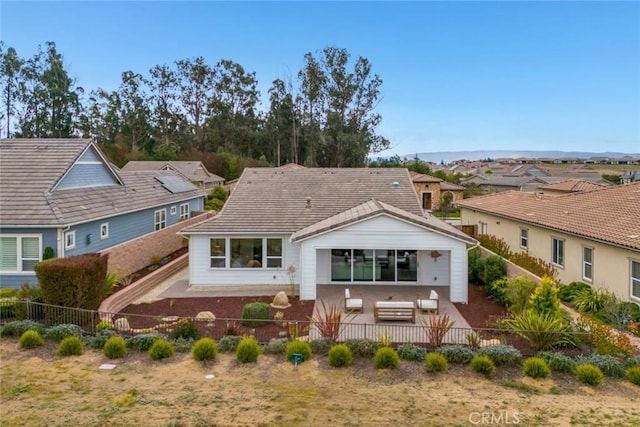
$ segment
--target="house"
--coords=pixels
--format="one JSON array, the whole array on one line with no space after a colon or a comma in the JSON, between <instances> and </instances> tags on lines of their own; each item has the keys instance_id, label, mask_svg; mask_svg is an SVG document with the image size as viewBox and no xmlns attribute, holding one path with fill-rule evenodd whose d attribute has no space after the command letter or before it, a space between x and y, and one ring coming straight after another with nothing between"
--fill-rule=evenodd
<instances>
[{"instance_id":1,"label":"house","mask_svg":"<svg viewBox=\"0 0 640 427\"><path fill-rule=\"evenodd\" d=\"M437 177L424 174L420 174L415 172L410 172L411 179L417 194L421 203L422 209L427 210L439 210L443 197L445 193L451 193L453 204L458 200L463 200L464 187L449 183Z\"/></svg>"},{"instance_id":2,"label":"house","mask_svg":"<svg viewBox=\"0 0 640 427\"><path fill-rule=\"evenodd\" d=\"M17 287L24 283L36 283L34 265L43 259L45 251L51 256L62 257L100 251L163 228L190 217L192 211L203 210L205 192L172 171L144 171L136 172L116 171L96 145L89 139L0 139L0 286L5 287Z\"/></svg>"},{"instance_id":3,"label":"house","mask_svg":"<svg viewBox=\"0 0 640 427\"><path fill-rule=\"evenodd\" d=\"M567 194L568 193L589 191L601 189L606 187L609 185L595 183L588 181L577 179L571 179L563 181L539 186L538 190L544 194L551 195Z\"/></svg>"},{"instance_id":4,"label":"house","mask_svg":"<svg viewBox=\"0 0 640 427\"><path fill-rule=\"evenodd\" d=\"M298 285L301 299L314 301L318 283L345 287L356 284L401 286L405 284L447 287L453 302L467 302L467 250L478 242L435 217L424 215L407 169L329 168L247 168L243 173L220 214L179 232L189 238L189 285L205 288L225 286L255 286L279 288L294 283Z\"/></svg>"},{"instance_id":5,"label":"house","mask_svg":"<svg viewBox=\"0 0 640 427\"><path fill-rule=\"evenodd\" d=\"M613 186L595 190L554 196L513 191L467 199L459 202L462 225L475 226L477 233L494 235L505 240L513 251L522 251L551 263L557 267L559 278L563 283L580 281L614 292L620 299L640 302L640 183Z\"/></svg>"},{"instance_id":6,"label":"house","mask_svg":"<svg viewBox=\"0 0 640 427\"><path fill-rule=\"evenodd\" d=\"M490 175L475 175L470 178L461 180L461 183L466 186L477 186L489 193L513 190L518 191L536 191L539 186L547 183L547 181L540 177L536 176L523 175L521 176L513 176L489 174Z\"/></svg>"},{"instance_id":7,"label":"house","mask_svg":"<svg viewBox=\"0 0 640 427\"><path fill-rule=\"evenodd\" d=\"M620 178L620 183L623 184L628 184L634 182L640 182L640 171L626 171Z\"/></svg>"},{"instance_id":8,"label":"house","mask_svg":"<svg viewBox=\"0 0 640 427\"><path fill-rule=\"evenodd\" d=\"M220 185L224 184L225 179L208 171L202 162L198 161L129 161L121 170L126 172L156 170L163 170L172 171L180 174L197 186L210 191L216 185Z\"/></svg>"}]
</instances>

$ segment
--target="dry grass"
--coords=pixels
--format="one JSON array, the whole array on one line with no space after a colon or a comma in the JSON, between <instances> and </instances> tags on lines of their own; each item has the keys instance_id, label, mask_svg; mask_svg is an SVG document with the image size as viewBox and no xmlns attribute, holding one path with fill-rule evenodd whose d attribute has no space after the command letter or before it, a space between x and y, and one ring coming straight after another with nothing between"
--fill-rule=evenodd
<instances>
[{"instance_id":1,"label":"dry grass","mask_svg":"<svg viewBox=\"0 0 640 427\"><path fill-rule=\"evenodd\" d=\"M372 361L360 359L349 369L330 369L325 359L317 356L295 368L281 357L261 356L255 365L238 365L231 354L221 354L216 362L206 366L191 360L188 354L179 354L162 362L151 362L145 354L135 353L115 362L118 366L114 371L98 371L100 363L112 363L99 352L89 351L81 356L62 359L54 356L51 346L35 352L20 351L16 340L0 340L1 379L0 396L0 426L53 426L57 425L108 426L150 425L159 426L299 426L303 425L368 426L396 425L401 426L470 425L469 416L475 413L492 413L513 418L516 414L521 425L637 425L640 420L640 388L621 381L608 379L597 389L580 386L573 378L565 376L536 381L522 378L519 369L500 370L492 381L471 374L468 367L452 367L449 372L435 375L426 373L421 363L402 362L397 371L375 371ZM205 379L206 374L214 374L214 379Z\"/></svg>"}]
</instances>

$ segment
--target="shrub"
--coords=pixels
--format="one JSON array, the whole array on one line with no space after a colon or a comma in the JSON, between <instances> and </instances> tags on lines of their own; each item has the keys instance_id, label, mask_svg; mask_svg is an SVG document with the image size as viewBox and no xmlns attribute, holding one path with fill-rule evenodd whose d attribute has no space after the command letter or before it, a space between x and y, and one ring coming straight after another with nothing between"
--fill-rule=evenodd
<instances>
[{"instance_id":1,"label":"shrub","mask_svg":"<svg viewBox=\"0 0 640 427\"><path fill-rule=\"evenodd\" d=\"M374 364L376 369L394 369L398 367L400 363L400 359L398 354L393 348L389 347L380 347L376 352L374 356Z\"/></svg>"},{"instance_id":2,"label":"shrub","mask_svg":"<svg viewBox=\"0 0 640 427\"><path fill-rule=\"evenodd\" d=\"M84 349L82 340L76 336L70 336L63 339L60 343L57 349L57 355L62 356L81 355Z\"/></svg>"},{"instance_id":3,"label":"shrub","mask_svg":"<svg viewBox=\"0 0 640 427\"><path fill-rule=\"evenodd\" d=\"M196 340L192 338L186 339L181 337L174 340L173 341L174 347L177 352L182 353L186 353L190 352Z\"/></svg>"},{"instance_id":4,"label":"shrub","mask_svg":"<svg viewBox=\"0 0 640 427\"><path fill-rule=\"evenodd\" d=\"M539 357L531 357L526 359L523 366L523 373L527 376L533 378L546 378L550 375L551 371L550 367L544 359Z\"/></svg>"},{"instance_id":5,"label":"shrub","mask_svg":"<svg viewBox=\"0 0 640 427\"><path fill-rule=\"evenodd\" d=\"M406 343L398 346L397 351L400 359L410 361L424 361L427 353L426 349L423 348L411 343Z\"/></svg>"},{"instance_id":6,"label":"shrub","mask_svg":"<svg viewBox=\"0 0 640 427\"><path fill-rule=\"evenodd\" d=\"M601 289L593 290L595 289L589 287L581 290L577 293L572 302L575 308L579 311L587 313L596 313L605 307L612 297L612 294L605 290Z\"/></svg>"},{"instance_id":7,"label":"shrub","mask_svg":"<svg viewBox=\"0 0 640 427\"><path fill-rule=\"evenodd\" d=\"M522 356L521 352L511 345L499 345L495 346L491 346L478 349L478 355L484 355L489 357L494 362L496 366L512 366L519 365L522 360Z\"/></svg>"},{"instance_id":8,"label":"shrub","mask_svg":"<svg viewBox=\"0 0 640 427\"><path fill-rule=\"evenodd\" d=\"M444 346L437 349L436 348L436 352L443 354L449 363L458 364L466 364L470 362L475 355L474 351L470 348L466 346L460 345L452 345L450 346Z\"/></svg>"},{"instance_id":9,"label":"shrub","mask_svg":"<svg viewBox=\"0 0 640 427\"><path fill-rule=\"evenodd\" d=\"M573 332L570 324L561 317L549 314L541 315L531 310L526 310L513 318L505 320L503 324L514 331L514 333L527 340L534 350L547 350L561 344L573 344Z\"/></svg>"},{"instance_id":10,"label":"shrub","mask_svg":"<svg viewBox=\"0 0 640 427\"><path fill-rule=\"evenodd\" d=\"M30 305L23 303L17 303L14 308L14 314L17 319L28 319L33 320L40 319L44 319L44 311L42 306ZM16 293L16 298L19 300L30 301L36 303L43 303L41 289L36 286L31 287L28 283L24 283Z\"/></svg>"},{"instance_id":11,"label":"shrub","mask_svg":"<svg viewBox=\"0 0 640 427\"><path fill-rule=\"evenodd\" d=\"M604 320L608 324L619 330L627 330L629 326L640 313L640 308L636 303L630 302L622 302L613 294L611 298L600 311L597 313L598 317Z\"/></svg>"},{"instance_id":12,"label":"shrub","mask_svg":"<svg viewBox=\"0 0 640 427\"><path fill-rule=\"evenodd\" d=\"M493 255L486 258L484 263L484 267L481 274L481 279L485 285L491 283L496 280L500 279L506 276L506 269L504 261L500 256Z\"/></svg>"},{"instance_id":13,"label":"shrub","mask_svg":"<svg viewBox=\"0 0 640 427\"><path fill-rule=\"evenodd\" d=\"M0 288L0 318L13 318L15 315L15 308L18 298L15 296L16 290L11 288Z\"/></svg>"},{"instance_id":14,"label":"shrub","mask_svg":"<svg viewBox=\"0 0 640 427\"><path fill-rule=\"evenodd\" d=\"M219 352L235 352L238 344L242 341L243 337L235 335L225 335L219 339L217 344Z\"/></svg>"},{"instance_id":15,"label":"shrub","mask_svg":"<svg viewBox=\"0 0 640 427\"><path fill-rule=\"evenodd\" d=\"M324 301L320 301L320 304L316 304L312 318L310 320L317 329L322 337L331 339L334 343L337 340L345 322L348 318L352 318L356 314L352 313L348 313L343 320L343 314L341 308L334 304L326 305Z\"/></svg>"},{"instance_id":16,"label":"shrub","mask_svg":"<svg viewBox=\"0 0 640 427\"><path fill-rule=\"evenodd\" d=\"M480 248L474 248L468 252L468 280L475 283L479 283L481 280L480 276L483 268L483 262L481 256L481 252Z\"/></svg>"},{"instance_id":17,"label":"shrub","mask_svg":"<svg viewBox=\"0 0 640 427\"><path fill-rule=\"evenodd\" d=\"M601 384L604 378L604 375L600 369L596 366L587 363L577 364L576 371L576 375L580 382L590 385L595 386Z\"/></svg>"},{"instance_id":18,"label":"shrub","mask_svg":"<svg viewBox=\"0 0 640 427\"><path fill-rule=\"evenodd\" d=\"M217 346L214 340L210 338L202 338L196 341L192 347L191 352L193 359L197 361L208 361L215 360L218 350Z\"/></svg>"},{"instance_id":19,"label":"shrub","mask_svg":"<svg viewBox=\"0 0 640 427\"><path fill-rule=\"evenodd\" d=\"M507 302L506 295L506 290L508 286L508 280L505 276L501 278L493 281L485 286L485 289L488 296L501 305L506 306Z\"/></svg>"},{"instance_id":20,"label":"shrub","mask_svg":"<svg viewBox=\"0 0 640 427\"><path fill-rule=\"evenodd\" d=\"M640 355L636 355L626 359L624 362L624 366L627 368L635 366L640 366Z\"/></svg>"},{"instance_id":21,"label":"shrub","mask_svg":"<svg viewBox=\"0 0 640 427\"><path fill-rule=\"evenodd\" d=\"M352 364L353 360L353 354L350 348L344 344L337 344L330 348L328 355L328 361L331 367L348 367Z\"/></svg>"},{"instance_id":22,"label":"shrub","mask_svg":"<svg viewBox=\"0 0 640 427\"><path fill-rule=\"evenodd\" d=\"M574 359L562 353L558 352L554 352L542 351L537 354L537 357L544 359L547 363L552 371L557 372L571 374L575 373L575 368L577 364Z\"/></svg>"},{"instance_id":23,"label":"shrub","mask_svg":"<svg viewBox=\"0 0 640 427\"><path fill-rule=\"evenodd\" d=\"M260 352L260 348L257 340L253 337L245 337L238 345L236 351L236 356L237 360L241 363L255 363L257 360Z\"/></svg>"},{"instance_id":24,"label":"shrub","mask_svg":"<svg viewBox=\"0 0 640 427\"><path fill-rule=\"evenodd\" d=\"M591 332L591 339L598 353L604 355L610 355L618 357L630 357L633 353L633 348L629 337L625 334L616 332L612 328L597 321L592 320L585 317L581 317L578 322L584 327Z\"/></svg>"},{"instance_id":25,"label":"shrub","mask_svg":"<svg viewBox=\"0 0 640 427\"><path fill-rule=\"evenodd\" d=\"M603 374L610 377L623 378L625 374L625 370L622 362L616 358L608 355L593 354L586 356L579 356L577 359L580 364L588 364L596 366L601 370Z\"/></svg>"},{"instance_id":26,"label":"shrub","mask_svg":"<svg viewBox=\"0 0 640 427\"><path fill-rule=\"evenodd\" d=\"M627 368L627 369L625 373L625 379L626 379L630 382L635 385L640 386L640 366L632 366L634 367Z\"/></svg>"},{"instance_id":27,"label":"shrub","mask_svg":"<svg viewBox=\"0 0 640 427\"><path fill-rule=\"evenodd\" d=\"M270 307L268 304L261 302L254 302L245 305L242 310L242 325L249 327L259 327L267 325L270 323Z\"/></svg>"},{"instance_id":28,"label":"shrub","mask_svg":"<svg viewBox=\"0 0 640 427\"><path fill-rule=\"evenodd\" d=\"M148 351L149 356L153 360L159 360L164 359L170 357L174 354L174 345L165 339L161 338L154 341L151 347Z\"/></svg>"},{"instance_id":29,"label":"shrub","mask_svg":"<svg viewBox=\"0 0 640 427\"><path fill-rule=\"evenodd\" d=\"M546 276L541 279L541 285L536 288L530 300L530 309L534 312L542 316L560 317L561 313L560 305L560 301L557 296L558 291L552 278Z\"/></svg>"},{"instance_id":30,"label":"shrub","mask_svg":"<svg viewBox=\"0 0 640 427\"><path fill-rule=\"evenodd\" d=\"M566 302L572 302L578 293L585 289L591 290L590 285L582 282L571 282L570 284L559 287L558 293L558 297L561 301Z\"/></svg>"},{"instance_id":31,"label":"shrub","mask_svg":"<svg viewBox=\"0 0 640 427\"><path fill-rule=\"evenodd\" d=\"M495 371L495 365L492 359L485 355L478 355L473 357L471 361L471 367L472 371L478 373L483 374L486 378L490 378L494 375Z\"/></svg>"},{"instance_id":32,"label":"shrub","mask_svg":"<svg viewBox=\"0 0 640 427\"><path fill-rule=\"evenodd\" d=\"M425 362L426 370L429 372L442 372L446 371L448 367L448 363L446 357L440 353L435 352L431 352L426 355Z\"/></svg>"},{"instance_id":33,"label":"shrub","mask_svg":"<svg viewBox=\"0 0 640 427\"><path fill-rule=\"evenodd\" d=\"M287 344L285 352L287 362L290 361L293 354L301 354L304 362L311 357L312 351L310 344L307 342L297 340L293 340Z\"/></svg>"},{"instance_id":34,"label":"shrub","mask_svg":"<svg viewBox=\"0 0 640 427\"><path fill-rule=\"evenodd\" d=\"M111 321L107 320L102 320L96 325L95 330L96 332L100 332L104 330L111 330L115 329L114 325Z\"/></svg>"},{"instance_id":35,"label":"shrub","mask_svg":"<svg viewBox=\"0 0 640 427\"><path fill-rule=\"evenodd\" d=\"M344 343L351 349L354 356L359 357L373 357L378 349L381 347L380 343L376 341L368 339L350 339Z\"/></svg>"},{"instance_id":36,"label":"shrub","mask_svg":"<svg viewBox=\"0 0 640 427\"><path fill-rule=\"evenodd\" d=\"M263 354L285 354L289 340L286 338L272 338L263 349Z\"/></svg>"},{"instance_id":37,"label":"shrub","mask_svg":"<svg viewBox=\"0 0 640 427\"><path fill-rule=\"evenodd\" d=\"M175 339L180 338L197 340L199 337L199 333L194 319L187 318L183 318L178 320L175 331L174 336Z\"/></svg>"},{"instance_id":38,"label":"shrub","mask_svg":"<svg viewBox=\"0 0 640 427\"><path fill-rule=\"evenodd\" d=\"M37 331L33 330L27 330L22 334L20 338L19 343L21 349L32 349L41 346L44 342L42 337Z\"/></svg>"},{"instance_id":39,"label":"shrub","mask_svg":"<svg viewBox=\"0 0 640 427\"><path fill-rule=\"evenodd\" d=\"M39 323L35 322L31 320L19 320L10 322L3 326L0 330L0 337L6 337L8 336L19 337L28 330L33 330L37 332L41 335L44 335L45 329L43 325Z\"/></svg>"},{"instance_id":40,"label":"shrub","mask_svg":"<svg viewBox=\"0 0 640 427\"><path fill-rule=\"evenodd\" d=\"M485 234L480 234L477 239L483 247L493 252L497 255L504 258L509 259L512 254L510 248L504 239L497 237L493 235Z\"/></svg>"},{"instance_id":41,"label":"shrub","mask_svg":"<svg viewBox=\"0 0 640 427\"><path fill-rule=\"evenodd\" d=\"M125 356L127 352L126 343L123 337L117 336L112 336L106 340L103 348L103 352L106 357L110 359L115 359L120 358Z\"/></svg>"},{"instance_id":42,"label":"shrub","mask_svg":"<svg viewBox=\"0 0 640 427\"><path fill-rule=\"evenodd\" d=\"M335 344L333 340L329 338L320 338L322 339L311 340L310 343L313 354L317 354L326 356L331 348Z\"/></svg>"},{"instance_id":43,"label":"shrub","mask_svg":"<svg viewBox=\"0 0 640 427\"><path fill-rule=\"evenodd\" d=\"M543 259L534 257L524 252L520 252L512 255L509 259L512 262L539 277L548 276L554 278L556 278L558 274L557 270L551 262L544 261Z\"/></svg>"},{"instance_id":44,"label":"shrub","mask_svg":"<svg viewBox=\"0 0 640 427\"><path fill-rule=\"evenodd\" d=\"M45 334L45 338L60 342L65 338L72 336L82 337L83 333L81 328L77 325L73 324L60 324L50 328L46 330Z\"/></svg>"},{"instance_id":45,"label":"shrub","mask_svg":"<svg viewBox=\"0 0 640 427\"><path fill-rule=\"evenodd\" d=\"M507 281L507 285L504 291L505 304L512 313L521 313L528 307L530 298L537 287L536 282L526 275L521 275Z\"/></svg>"},{"instance_id":46,"label":"shrub","mask_svg":"<svg viewBox=\"0 0 640 427\"><path fill-rule=\"evenodd\" d=\"M127 348L134 350L141 351L147 351L151 348L155 341L162 339L167 339L164 335L157 333L150 333L148 334L140 334L126 339Z\"/></svg>"},{"instance_id":47,"label":"shrub","mask_svg":"<svg viewBox=\"0 0 640 427\"><path fill-rule=\"evenodd\" d=\"M434 314L430 314L425 318L421 318L421 322L429 344L433 349L441 346L447 332L454 326L455 322L450 320L448 314L438 315Z\"/></svg>"}]
</instances>

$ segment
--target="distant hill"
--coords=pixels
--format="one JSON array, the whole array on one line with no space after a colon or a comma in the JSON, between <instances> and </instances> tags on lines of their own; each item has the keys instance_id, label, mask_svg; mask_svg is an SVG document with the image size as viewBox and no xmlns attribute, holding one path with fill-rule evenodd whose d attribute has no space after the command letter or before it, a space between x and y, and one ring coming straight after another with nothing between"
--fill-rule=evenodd
<instances>
[{"instance_id":1,"label":"distant hill","mask_svg":"<svg viewBox=\"0 0 640 427\"><path fill-rule=\"evenodd\" d=\"M457 160L480 160L489 158L493 159L504 158L517 158L521 157L532 158L573 158L588 159L592 157L599 157L620 158L626 156L630 156L636 158L640 158L640 153L629 153L607 152L600 153L588 152L543 151L522 151L500 150L487 151L483 150L475 151L443 152L417 153L417 155L422 160L437 163L443 162L448 163ZM403 158L414 158L416 154L408 154Z\"/></svg>"}]
</instances>

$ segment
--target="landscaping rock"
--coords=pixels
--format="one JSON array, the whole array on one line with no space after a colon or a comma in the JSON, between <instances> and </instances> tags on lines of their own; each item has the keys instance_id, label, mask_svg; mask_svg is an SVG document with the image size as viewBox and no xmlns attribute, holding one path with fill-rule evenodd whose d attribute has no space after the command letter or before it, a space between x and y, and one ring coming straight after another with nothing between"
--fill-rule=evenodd
<instances>
[{"instance_id":1,"label":"landscaping rock","mask_svg":"<svg viewBox=\"0 0 640 427\"><path fill-rule=\"evenodd\" d=\"M279 309L284 309L290 307L291 305L288 300L288 298L285 292L281 291L276 294L271 305L271 307Z\"/></svg>"},{"instance_id":2,"label":"landscaping rock","mask_svg":"<svg viewBox=\"0 0 640 427\"><path fill-rule=\"evenodd\" d=\"M195 318L196 321L211 321L211 322L215 321L216 317L211 311L202 311L197 314Z\"/></svg>"},{"instance_id":3,"label":"landscaping rock","mask_svg":"<svg viewBox=\"0 0 640 427\"><path fill-rule=\"evenodd\" d=\"M114 326L117 331L124 332L128 331L131 329L129 324L128 319L123 317L124 318L119 318L115 320L114 325Z\"/></svg>"},{"instance_id":4,"label":"landscaping rock","mask_svg":"<svg viewBox=\"0 0 640 427\"><path fill-rule=\"evenodd\" d=\"M481 348L494 346L498 346L502 344L499 339L491 339L487 340L481 339L479 345Z\"/></svg>"}]
</instances>

